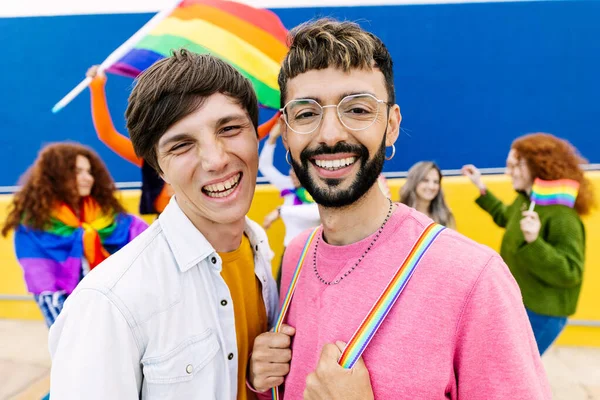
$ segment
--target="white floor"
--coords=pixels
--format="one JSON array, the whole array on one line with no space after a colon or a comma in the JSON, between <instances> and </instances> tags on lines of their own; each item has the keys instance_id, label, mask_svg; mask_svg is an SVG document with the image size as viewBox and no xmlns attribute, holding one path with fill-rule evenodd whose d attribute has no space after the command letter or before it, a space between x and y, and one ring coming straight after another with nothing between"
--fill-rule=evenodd
<instances>
[{"instance_id":1,"label":"white floor","mask_svg":"<svg viewBox=\"0 0 600 400\"><path fill-rule=\"evenodd\" d=\"M39 400L47 392L49 383L50 358L47 349L47 328L43 322L32 321L0 320L0 400ZM554 347L542 358L551 383L555 400L600 400L600 348L578 348Z\"/></svg>"}]
</instances>

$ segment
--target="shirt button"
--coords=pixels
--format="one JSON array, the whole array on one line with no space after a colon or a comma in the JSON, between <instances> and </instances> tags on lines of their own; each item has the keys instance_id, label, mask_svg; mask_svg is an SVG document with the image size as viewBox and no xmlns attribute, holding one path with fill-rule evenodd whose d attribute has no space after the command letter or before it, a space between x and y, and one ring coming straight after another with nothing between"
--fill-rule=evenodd
<instances>
[{"instance_id":1,"label":"shirt button","mask_svg":"<svg viewBox=\"0 0 600 400\"><path fill-rule=\"evenodd\" d=\"M225 306L229 303L225 300L222 300L221 303L222 306Z\"/></svg>"},{"instance_id":2,"label":"shirt button","mask_svg":"<svg viewBox=\"0 0 600 400\"><path fill-rule=\"evenodd\" d=\"M256 251L258 251L258 245L256 245L255 248Z\"/></svg>"},{"instance_id":3,"label":"shirt button","mask_svg":"<svg viewBox=\"0 0 600 400\"><path fill-rule=\"evenodd\" d=\"M234 358L234 354L233 353L229 353L228 358L228 360L232 360Z\"/></svg>"},{"instance_id":4,"label":"shirt button","mask_svg":"<svg viewBox=\"0 0 600 400\"><path fill-rule=\"evenodd\" d=\"M186 370L187 374L191 374L193 371L193 366L190 364L189 364L186 366Z\"/></svg>"},{"instance_id":5,"label":"shirt button","mask_svg":"<svg viewBox=\"0 0 600 400\"><path fill-rule=\"evenodd\" d=\"M212 263L215 264L217 263L217 261L216 257L212 257L211 260Z\"/></svg>"}]
</instances>

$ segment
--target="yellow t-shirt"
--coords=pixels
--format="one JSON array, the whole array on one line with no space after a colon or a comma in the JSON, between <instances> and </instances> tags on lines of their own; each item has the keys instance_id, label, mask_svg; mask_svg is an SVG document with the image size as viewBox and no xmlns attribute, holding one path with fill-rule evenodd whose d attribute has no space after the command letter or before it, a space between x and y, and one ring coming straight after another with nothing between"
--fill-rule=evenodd
<instances>
[{"instance_id":1,"label":"yellow t-shirt","mask_svg":"<svg viewBox=\"0 0 600 400\"><path fill-rule=\"evenodd\" d=\"M263 302L261 285L254 272L254 255L248 238L244 234L240 247L234 251L226 253L219 253L223 263L221 274L230 291L233 302L238 351L238 400L256 400L255 394L246 387L246 373L250 354L256 337L267 330L268 324L264 302Z\"/></svg>"}]
</instances>

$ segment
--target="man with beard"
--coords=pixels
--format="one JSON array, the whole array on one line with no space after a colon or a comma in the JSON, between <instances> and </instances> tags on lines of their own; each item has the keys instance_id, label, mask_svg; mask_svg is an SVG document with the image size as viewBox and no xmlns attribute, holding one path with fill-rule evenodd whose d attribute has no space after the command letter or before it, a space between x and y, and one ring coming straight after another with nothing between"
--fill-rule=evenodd
<instances>
[{"instance_id":1,"label":"man with beard","mask_svg":"<svg viewBox=\"0 0 600 400\"><path fill-rule=\"evenodd\" d=\"M290 32L290 51L284 60L279 77L285 129L283 136L290 161L301 183L319 204L322 226L291 241L284 258L281 302L286 324L276 324L276 333L264 333L255 340L247 382L259 393L279 385L285 399L551 399L550 391L518 288L505 264L496 253L453 231L445 230L417 211L386 199L376 183L386 157L386 147L392 147L389 159L394 156L401 118L395 99L391 57L381 40L352 23L325 19L301 25Z\"/></svg>"}]
</instances>

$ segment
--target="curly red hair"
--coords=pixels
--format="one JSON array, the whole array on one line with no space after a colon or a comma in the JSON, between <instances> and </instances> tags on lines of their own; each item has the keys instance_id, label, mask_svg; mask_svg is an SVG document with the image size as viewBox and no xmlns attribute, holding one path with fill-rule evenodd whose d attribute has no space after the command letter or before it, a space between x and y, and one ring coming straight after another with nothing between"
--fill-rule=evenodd
<instances>
[{"instance_id":1,"label":"curly red hair","mask_svg":"<svg viewBox=\"0 0 600 400\"><path fill-rule=\"evenodd\" d=\"M116 188L114 182L102 160L91 148L75 143L55 143L47 146L42 149L34 163L20 179L21 189L14 195L10 211L1 232L4 237L21 223L37 229L44 229L50 221L51 213L58 203L65 203L76 211L79 207L80 197L78 193L76 179L76 162L77 156L84 156L89 160L94 183L90 194L107 214L125 212L115 195Z\"/></svg>"},{"instance_id":2,"label":"curly red hair","mask_svg":"<svg viewBox=\"0 0 600 400\"><path fill-rule=\"evenodd\" d=\"M574 207L578 214L583 215L588 214L595 205L595 201L592 183L586 178L580 164L588 163L569 142L546 133L533 133L518 138L513 142L512 147L516 152L519 159L524 159L530 169L533 179L538 178L545 180L571 179L581 183Z\"/></svg>"}]
</instances>

